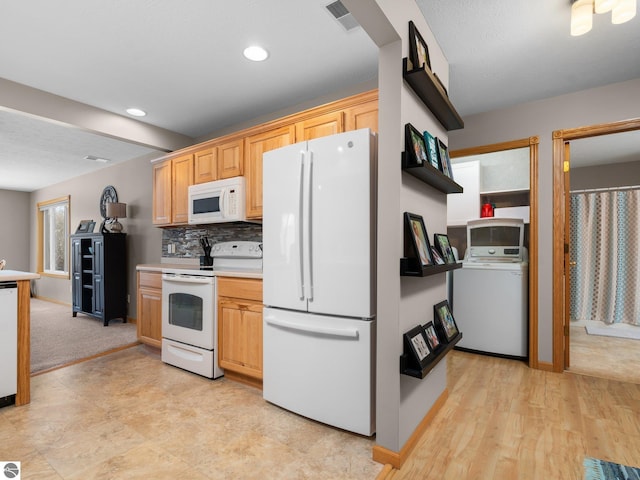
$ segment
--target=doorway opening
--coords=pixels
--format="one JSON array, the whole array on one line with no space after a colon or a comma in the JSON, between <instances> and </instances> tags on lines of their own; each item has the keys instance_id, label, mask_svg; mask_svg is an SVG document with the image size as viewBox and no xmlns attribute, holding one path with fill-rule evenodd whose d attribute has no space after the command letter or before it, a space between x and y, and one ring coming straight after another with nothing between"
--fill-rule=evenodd
<instances>
[{"instance_id":1,"label":"doorway opening","mask_svg":"<svg viewBox=\"0 0 640 480\"><path fill-rule=\"evenodd\" d=\"M529 148L529 229L528 233L529 239L529 274L528 291L529 295L528 310L529 321L528 336L528 363L531 368L538 368L538 157L539 137L533 136L528 138L452 151L449 153L452 159L463 157L487 154L525 148ZM480 211L475 215L480 216ZM452 232L454 237L456 233Z\"/></svg>"},{"instance_id":2,"label":"doorway opening","mask_svg":"<svg viewBox=\"0 0 640 480\"><path fill-rule=\"evenodd\" d=\"M553 206L554 210L553 231L553 371L561 372L571 367L571 336L572 328L570 322L571 293L570 286L571 270L580 259L571 258L571 246L569 218L570 212L570 166L572 154L570 144L578 140L640 130L640 119L633 119L624 121L557 131L553 131ZM606 346L602 351L606 353ZM577 371L575 373L589 373Z\"/></svg>"}]
</instances>

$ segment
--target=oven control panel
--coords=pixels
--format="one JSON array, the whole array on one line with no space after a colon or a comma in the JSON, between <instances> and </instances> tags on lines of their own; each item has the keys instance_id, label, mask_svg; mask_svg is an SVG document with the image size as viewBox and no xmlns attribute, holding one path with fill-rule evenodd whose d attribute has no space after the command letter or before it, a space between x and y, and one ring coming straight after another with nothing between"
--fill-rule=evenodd
<instances>
[{"instance_id":1,"label":"oven control panel","mask_svg":"<svg viewBox=\"0 0 640 480\"><path fill-rule=\"evenodd\" d=\"M211 254L214 258L218 257L235 258L262 258L262 242L246 241L238 241L236 242L225 242L217 243L213 246Z\"/></svg>"}]
</instances>

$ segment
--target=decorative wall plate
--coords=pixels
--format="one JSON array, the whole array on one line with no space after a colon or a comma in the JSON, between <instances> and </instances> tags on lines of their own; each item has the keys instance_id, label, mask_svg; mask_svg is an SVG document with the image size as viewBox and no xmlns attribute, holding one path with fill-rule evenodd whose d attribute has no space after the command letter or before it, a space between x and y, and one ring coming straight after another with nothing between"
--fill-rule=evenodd
<instances>
[{"instance_id":1,"label":"decorative wall plate","mask_svg":"<svg viewBox=\"0 0 640 480\"><path fill-rule=\"evenodd\" d=\"M113 186L108 186L104 188L104 189L100 198L100 213L103 219L107 219L106 210L106 203L111 202L118 202L117 192Z\"/></svg>"}]
</instances>

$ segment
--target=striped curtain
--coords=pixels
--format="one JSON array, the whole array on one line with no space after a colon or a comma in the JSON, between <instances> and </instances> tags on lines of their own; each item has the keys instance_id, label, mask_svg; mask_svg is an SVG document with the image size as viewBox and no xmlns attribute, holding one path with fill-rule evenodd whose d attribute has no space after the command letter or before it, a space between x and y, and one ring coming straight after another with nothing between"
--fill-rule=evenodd
<instances>
[{"instance_id":1,"label":"striped curtain","mask_svg":"<svg viewBox=\"0 0 640 480\"><path fill-rule=\"evenodd\" d=\"M570 260L576 264L571 268L570 281L570 319L602 321L608 324L621 322L640 326L640 256L638 246L640 242L640 190L627 190L572 193L570 199Z\"/></svg>"}]
</instances>

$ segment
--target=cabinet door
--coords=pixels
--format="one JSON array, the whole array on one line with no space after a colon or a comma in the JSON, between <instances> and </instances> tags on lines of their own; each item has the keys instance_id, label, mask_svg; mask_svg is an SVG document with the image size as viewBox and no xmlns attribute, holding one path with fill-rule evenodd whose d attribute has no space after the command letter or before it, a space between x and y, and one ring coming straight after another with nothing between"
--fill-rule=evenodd
<instances>
[{"instance_id":1,"label":"cabinet door","mask_svg":"<svg viewBox=\"0 0 640 480\"><path fill-rule=\"evenodd\" d=\"M290 125L247 137L245 140L245 166L246 188L246 200L247 218L255 219L262 217L262 180L263 176L262 169L262 153L294 143L295 135L295 125Z\"/></svg>"},{"instance_id":2,"label":"cabinet door","mask_svg":"<svg viewBox=\"0 0 640 480\"><path fill-rule=\"evenodd\" d=\"M378 131L378 101L372 101L349 108L345 110L345 131L350 131L365 128L370 128L374 133Z\"/></svg>"},{"instance_id":3,"label":"cabinet door","mask_svg":"<svg viewBox=\"0 0 640 480\"><path fill-rule=\"evenodd\" d=\"M243 139L238 139L218 145L217 149L218 163L218 178L224 179L243 175L243 154L244 150Z\"/></svg>"},{"instance_id":4,"label":"cabinet door","mask_svg":"<svg viewBox=\"0 0 640 480\"><path fill-rule=\"evenodd\" d=\"M296 123L296 142L314 139L338 133L344 132L343 112L333 112Z\"/></svg>"},{"instance_id":5,"label":"cabinet door","mask_svg":"<svg viewBox=\"0 0 640 480\"><path fill-rule=\"evenodd\" d=\"M104 242L102 238L96 238L92 240L93 253L94 256L93 261L93 313L100 316L104 314L104 246Z\"/></svg>"},{"instance_id":6,"label":"cabinet door","mask_svg":"<svg viewBox=\"0 0 640 480\"><path fill-rule=\"evenodd\" d=\"M456 182L463 187L463 193L451 194L447 196L447 226L466 226L468 220L475 219L480 217L480 166L479 161L470 161L472 162L456 163L452 164L453 175Z\"/></svg>"},{"instance_id":7,"label":"cabinet door","mask_svg":"<svg viewBox=\"0 0 640 480\"><path fill-rule=\"evenodd\" d=\"M198 184L212 181L218 179L218 170L217 149L214 147L200 150L194 154L194 184Z\"/></svg>"},{"instance_id":8,"label":"cabinet door","mask_svg":"<svg viewBox=\"0 0 640 480\"><path fill-rule=\"evenodd\" d=\"M137 337L141 342L154 347L161 348L162 333L161 322L162 305L161 272L138 272L137 313Z\"/></svg>"},{"instance_id":9,"label":"cabinet door","mask_svg":"<svg viewBox=\"0 0 640 480\"><path fill-rule=\"evenodd\" d=\"M234 371L258 379L262 379L262 305L250 301L246 302L239 300L222 297L218 302L219 307L218 314L220 342L219 351L219 363L222 368Z\"/></svg>"},{"instance_id":10,"label":"cabinet door","mask_svg":"<svg viewBox=\"0 0 640 480\"><path fill-rule=\"evenodd\" d=\"M184 224L188 223L188 187L193 184L193 157L191 153L177 158L172 159L172 186L171 193L172 205L171 207L173 224Z\"/></svg>"},{"instance_id":11,"label":"cabinet door","mask_svg":"<svg viewBox=\"0 0 640 480\"><path fill-rule=\"evenodd\" d=\"M171 224L171 208L172 196L171 192L172 180L172 170L171 161L167 160L153 165L153 197L152 218L153 224L160 225Z\"/></svg>"},{"instance_id":12,"label":"cabinet door","mask_svg":"<svg viewBox=\"0 0 640 480\"><path fill-rule=\"evenodd\" d=\"M72 248L72 293L73 311L78 311L82 310L82 270L81 247L81 239L73 239L71 244Z\"/></svg>"}]
</instances>

